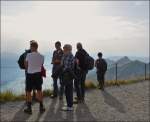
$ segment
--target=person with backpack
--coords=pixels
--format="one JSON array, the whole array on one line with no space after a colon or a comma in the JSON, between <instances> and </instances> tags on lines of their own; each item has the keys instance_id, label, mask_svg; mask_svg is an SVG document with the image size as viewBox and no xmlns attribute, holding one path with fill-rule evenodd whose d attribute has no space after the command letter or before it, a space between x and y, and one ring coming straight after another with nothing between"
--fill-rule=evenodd
<instances>
[{"instance_id":1,"label":"person with backpack","mask_svg":"<svg viewBox=\"0 0 150 122\"><path fill-rule=\"evenodd\" d=\"M104 84L105 78L105 74L107 70L107 61L106 63L105 59L102 58L103 55L100 51L98 54L98 58L95 63L95 66L97 70L96 74L97 72L97 79L99 83L99 88L102 90L104 90Z\"/></svg>"},{"instance_id":2,"label":"person with backpack","mask_svg":"<svg viewBox=\"0 0 150 122\"><path fill-rule=\"evenodd\" d=\"M27 102L27 106L24 110L24 112L28 114L32 114L32 110L31 103L32 101L31 92L33 89L37 90L37 97L39 104L39 109L40 113L43 113L45 110L43 103L42 85L43 83L42 73L42 69L44 62L44 56L39 53L38 50L38 43L36 42L32 42L31 45L31 53L28 53L25 60L25 67L27 72L26 85L26 91L27 93L26 98Z\"/></svg>"},{"instance_id":3,"label":"person with backpack","mask_svg":"<svg viewBox=\"0 0 150 122\"><path fill-rule=\"evenodd\" d=\"M36 41L35 40L32 40L30 41L30 49L27 50L25 50L25 52L23 54L20 55L19 59L18 59L18 65L19 65L20 69L25 70L25 84L26 84L27 70L25 69L25 64L24 64L25 60L28 53L31 53L31 44ZM33 100L36 100L36 91L35 90L33 90L33 97L32 98ZM25 88L25 92L26 92L26 88ZM25 86L26 87L26 86Z\"/></svg>"},{"instance_id":4,"label":"person with backpack","mask_svg":"<svg viewBox=\"0 0 150 122\"><path fill-rule=\"evenodd\" d=\"M76 103L84 102L85 94L85 84L86 76L88 72L88 70L91 70L94 66L94 59L91 57L89 55L83 48L81 43L77 43L77 51L75 55L76 62L75 67L75 74L77 75L77 79L75 79L74 84L77 95L77 97L75 101L73 102ZM91 62L93 63L90 63ZM93 65L90 65L91 64Z\"/></svg>"},{"instance_id":5,"label":"person with backpack","mask_svg":"<svg viewBox=\"0 0 150 122\"><path fill-rule=\"evenodd\" d=\"M65 88L65 92L67 104L67 106L62 107L62 110L65 111L72 111L73 109L73 79L76 77L74 73L74 61L75 63L74 57L72 53L72 46L70 44L66 44L66 46L65 44L63 48L64 50L64 55L63 55L61 64L62 68L62 83L64 84Z\"/></svg>"},{"instance_id":6,"label":"person with backpack","mask_svg":"<svg viewBox=\"0 0 150 122\"><path fill-rule=\"evenodd\" d=\"M60 84L60 88L59 99L61 100L63 97L64 87L62 83L61 74L60 76L61 70L61 61L63 54L63 50L61 48L61 42L57 41L55 44L55 48L57 49L53 52L52 63L50 64L53 64L52 72L53 84L53 90L54 88L53 93L51 96L51 98L56 98L58 94L58 88L57 81L59 78Z\"/></svg>"}]
</instances>

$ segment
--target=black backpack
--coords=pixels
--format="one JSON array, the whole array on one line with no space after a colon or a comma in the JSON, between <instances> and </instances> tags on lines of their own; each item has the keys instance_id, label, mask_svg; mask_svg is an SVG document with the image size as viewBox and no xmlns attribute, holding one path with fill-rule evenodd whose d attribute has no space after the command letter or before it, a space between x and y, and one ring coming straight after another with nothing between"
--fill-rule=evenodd
<instances>
[{"instance_id":1,"label":"black backpack","mask_svg":"<svg viewBox=\"0 0 150 122\"><path fill-rule=\"evenodd\" d=\"M20 68L21 69L25 69L25 67L24 62L27 55L27 54L31 52L30 50L26 50L23 54L21 54L18 60L18 64Z\"/></svg>"},{"instance_id":2,"label":"black backpack","mask_svg":"<svg viewBox=\"0 0 150 122\"><path fill-rule=\"evenodd\" d=\"M85 64L87 68L87 70L92 70L94 67L94 59L87 53L85 57Z\"/></svg>"},{"instance_id":3,"label":"black backpack","mask_svg":"<svg viewBox=\"0 0 150 122\"><path fill-rule=\"evenodd\" d=\"M107 70L107 62L103 59L99 59L98 58L97 62L96 66L97 64L97 68L100 72L101 71L105 73Z\"/></svg>"}]
</instances>

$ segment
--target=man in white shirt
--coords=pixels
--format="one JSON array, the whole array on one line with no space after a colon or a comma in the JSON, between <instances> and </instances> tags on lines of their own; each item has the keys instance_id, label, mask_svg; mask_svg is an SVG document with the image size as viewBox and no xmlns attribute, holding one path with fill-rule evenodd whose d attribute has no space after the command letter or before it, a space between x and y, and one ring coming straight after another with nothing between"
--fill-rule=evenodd
<instances>
[{"instance_id":1,"label":"man in white shirt","mask_svg":"<svg viewBox=\"0 0 150 122\"><path fill-rule=\"evenodd\" d=\"M43 81L41 73L41 69L44 63L44 56L42 56L39 52L38 54L37 48L38 50L38 46L37 42L33 42L31 45L31 53L27 54L25 62L25 66L27 71L26 88L27 94L26 98L27 102L27 108L24 109L24 112L30 114L32 114L31 102L32 102L31 92L33 89L37 90L37 97L40 104L40 111L41 113L45 111L45 109L43 105L42 87Z\"/></svg>"}]
</instances>

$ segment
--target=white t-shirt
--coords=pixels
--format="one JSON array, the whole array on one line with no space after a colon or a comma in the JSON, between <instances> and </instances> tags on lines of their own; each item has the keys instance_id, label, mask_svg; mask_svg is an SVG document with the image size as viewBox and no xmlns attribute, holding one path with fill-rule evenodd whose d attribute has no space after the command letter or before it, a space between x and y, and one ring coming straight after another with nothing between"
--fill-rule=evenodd
<instances>
[{"instance_id":1,"label":"white t-shirt","mask_svg":"<svg viewBox=\"0 0 150 122\"><path fill-rule=\"evenodd\" d=\"M41 72L41 68L44 63L44 55L43 57L40 53L36 52L31 52L33 53L28 53L26 57L26 61L28 62L28 66L27 73L32 74L34 73Z\"/></svg>"}]
</instances>

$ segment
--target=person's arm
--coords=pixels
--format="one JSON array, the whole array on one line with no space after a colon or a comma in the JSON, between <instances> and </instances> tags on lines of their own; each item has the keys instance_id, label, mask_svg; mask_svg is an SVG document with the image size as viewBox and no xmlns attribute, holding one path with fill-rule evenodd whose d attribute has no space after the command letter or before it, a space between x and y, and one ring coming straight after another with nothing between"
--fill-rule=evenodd
<instances>
[{"instance_id":1,"label":"person's arm","mask_svg":"<svg viewBox=\"0 0 150 122\"><path fill-rule=\"evenodd\" d=\"M54 64L54 56L55 50L53 53L51 64Z\"/></svg>"},{"instance_id":2,"label":"person's arm","mask_svg":"<svg viewBox=\"0 0 150 122\"><path fill-rule=\"evenodd\" d=\"M25 70L29 69L28 68L28 53L24 61Z\"/></svg>"},{"instance_id":3,"label":"person's arm","mask_svg":"<svg viewBox=\"0 0 150 122\"><path fill-rule=\"evenodd\" d=\"M44 61L45 59L43 55L42 65L44 65Z\"/></svg>"},{"instance_id":4,"label":"person's arm","mask_svg":"<svg viewBox=\"0 0 150 122\"><path fill-rule=\"evenodd\" d=\"M80 57L79 55L80 55L78 51L75 55L75 61L77 65L79 65L79 61Z\"/></svg>"},{"instance_id":5,"label":"person's arm","mask_svg":"<svg viewBox=\"0 0 150 122\"><path fill-rule=\"evenodd\" d=\"M97 59L95 62L95 67L97 67Z\"/></svg>"}]
</instances>

